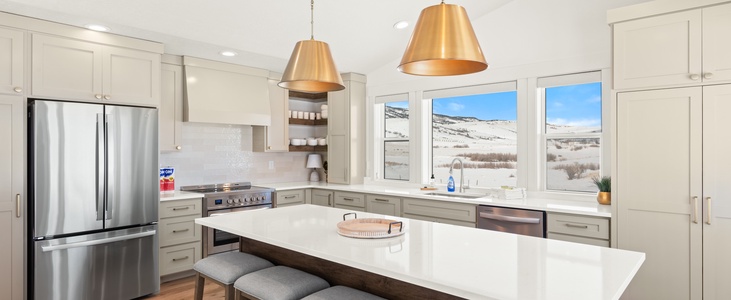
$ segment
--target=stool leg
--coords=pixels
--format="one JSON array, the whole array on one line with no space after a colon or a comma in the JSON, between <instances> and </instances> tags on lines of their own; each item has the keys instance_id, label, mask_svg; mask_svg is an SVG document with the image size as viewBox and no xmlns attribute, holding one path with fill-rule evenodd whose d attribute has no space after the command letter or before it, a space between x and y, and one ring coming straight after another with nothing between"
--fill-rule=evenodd
<instances>
[{"instance_id":1,"label":"stool leg","mask_svg":"<svg viewBox=\"0 0 731 300\"><path fill-rule=\"evenodd\" d=\"M205 277L201 276L201 274L197 272L196 273L195 293L194 298L196 300L202 300L203 298L203 294L205 281Z\"/></svg>"},{"instance_id":2,"label":"stool leg","mask_svg":"<svg viewBox=\"0 0 731 300\"><path fill-rule=\"evenodd\" d=\"M234 300L234 297L236 293L236 291L233 285L234 284L230 284L225 286L225 299L228 300Z\"/></svg>"}]
</instances>

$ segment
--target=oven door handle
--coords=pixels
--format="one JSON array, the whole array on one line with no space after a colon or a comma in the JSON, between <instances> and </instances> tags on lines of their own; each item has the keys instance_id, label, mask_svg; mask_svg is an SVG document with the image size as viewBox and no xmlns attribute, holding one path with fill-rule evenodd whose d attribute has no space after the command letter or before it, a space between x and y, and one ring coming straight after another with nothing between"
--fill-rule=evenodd
<instances>
[{"instance_id":1,"label":"oven door handle","mask_svg":"<svg viewBox=\"0 0 731 300\"><path fill-rule=\"evenodd\" d=\"M538 218L531 218L515 217L500 215L493 214L482 212L480 212L479 215L482 218L490 219L494 220L510 222L519 223L523 223L536 224L540 223L540 219Z\"/></svg>"}]
</instances>

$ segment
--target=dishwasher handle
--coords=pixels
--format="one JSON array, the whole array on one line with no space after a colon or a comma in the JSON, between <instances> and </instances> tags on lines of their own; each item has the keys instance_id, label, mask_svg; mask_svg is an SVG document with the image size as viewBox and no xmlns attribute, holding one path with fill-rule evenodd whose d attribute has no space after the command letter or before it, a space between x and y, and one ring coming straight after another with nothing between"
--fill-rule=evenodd
<instances>
[{"instance_id":1,"label":"dishwasher handle","mask_svg":"<svg viewBox=\"0 0 731 300\"><path fill-rule=\"evenodd\" d=\"M521 223L536 224L540 223L540 219L538 218L513 217L512 216L498 215L484 212L480 212L479 214L480 218L492 219L493 220L503 221L517 223Z\"/></svg>"}]
</instances>

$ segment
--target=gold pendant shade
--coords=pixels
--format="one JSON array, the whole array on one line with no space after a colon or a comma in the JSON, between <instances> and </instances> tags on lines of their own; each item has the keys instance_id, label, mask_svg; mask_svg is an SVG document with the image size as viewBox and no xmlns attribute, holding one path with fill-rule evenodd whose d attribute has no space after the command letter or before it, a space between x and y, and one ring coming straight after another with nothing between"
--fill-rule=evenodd
<instances>
[{"instance_id":1,"label":"gold pendant shade","mask_svg":"<svg viewBox=\"0 0 731 300\"><path fill-rule=\"evenodd\" d=\"M329 48L328 44L324 42L315 40L302 40L296 44L281 80L278 86L291 90L312 93L317 93L342 90L345 88L341 77L337 70Z\"/></svg>"},{"instance_id":2,"label":"gold pendant shade","mask_svg":"<svg viewBox=\"0 0 731 300\"><path fill-rule=\"evenodd\" d=\"M462 6L442 3L441 4L425 8L421 13L400 64L398 70L407 74L427 76L443 76L469 74L485 70L488 66L466 12Z\"/></svg>"}]
</instances>

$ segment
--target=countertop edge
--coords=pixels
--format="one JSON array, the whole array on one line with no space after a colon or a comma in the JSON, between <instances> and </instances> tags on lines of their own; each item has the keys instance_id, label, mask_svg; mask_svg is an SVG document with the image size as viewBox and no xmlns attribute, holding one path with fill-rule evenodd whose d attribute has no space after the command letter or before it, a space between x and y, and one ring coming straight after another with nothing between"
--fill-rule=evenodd
<instances>
[{"instance_id":1,"label":"countertop edge","mask_svg":"<svg viewBox=\"0 0 731 300\"><path fill-rule=\"evenodd\" d=\"M191 192L180 191L176 191L173 193L166 194L164 193L160 193L160 196L159 201L161 202L192 199L205 197L205 195L203 194Z\"/></svg>"}]
</instances>

